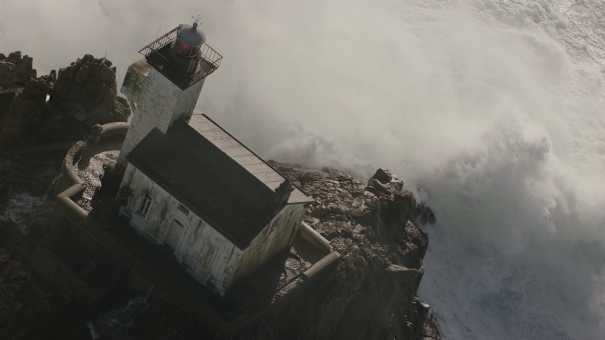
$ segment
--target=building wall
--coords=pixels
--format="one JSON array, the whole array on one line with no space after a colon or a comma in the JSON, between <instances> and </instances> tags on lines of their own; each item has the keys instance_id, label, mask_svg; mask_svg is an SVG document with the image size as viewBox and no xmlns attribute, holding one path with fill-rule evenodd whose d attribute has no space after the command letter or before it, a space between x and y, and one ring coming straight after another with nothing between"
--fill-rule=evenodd
<instances>
[{"instance_id":1,"label":"building wall","mask_svg":"<svg viewBox=\"0 0 605 340\"><path fill-rule=\"evenodd\" d=\"M122 213L130 218L130 223L137 231L158 244L165 244L170 241L171 230L176 219L182 226L182 232L174 251L176 258L191 274L194 278L208 287L223 295L232 283L242 255L242 251L190 210L186 213L178 205L185 206L131 164L128 164L121 186L130 188L131 194L126 204L122 209ZM151 203L146 215L140 211L146 196L151 197Z\"/></svg>"},{"instance_id":2,"label":"building wall","mask_svg":"<svg viewBox=\"0 0 605 340\"><path fill-rule=\"evenodd\" d=\"M141 60L133 64L128 68L121 91L126 96L132 111L130 122L130 128L124 141L120 154L120 161L124 161L129 152L155 127L165 133L175 120L182 118L190 118L200 95L204 79L183 91L145 61Z\"/></svg>"},{"instance_id":3,"label":"building wall","mask_svg":"<svg viewBox=\"0 0 605 340\"><path fill-rule=\"evenodd\" d=\"M282 209L243 252L235 280L244 278L252 273L268 260L274 256L290 247L303 217L304 211L304 204L287 204Z\"/></svg>"}]
</instances>

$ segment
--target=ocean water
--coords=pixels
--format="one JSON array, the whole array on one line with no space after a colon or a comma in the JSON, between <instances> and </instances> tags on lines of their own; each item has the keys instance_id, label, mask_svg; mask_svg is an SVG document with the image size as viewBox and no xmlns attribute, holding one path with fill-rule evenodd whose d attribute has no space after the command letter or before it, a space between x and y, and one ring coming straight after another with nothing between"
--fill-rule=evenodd
<instances>
[{"instance_id":1,"label":"ocean water","mask_svg":"<svg viewBox=\"0 0 605 340\"><path fill-rule=\"evenodd\" d=\"M85 52L108 56L118 67L120 77L136 56L136 50L177 23L189 21L194 14L201 14L208 41L226 56L220 69L207 80L197 110L209 113L265 157L316 165L333 164L367 175L377 167L386 167L401 175L436 211L439 224L427 228L431 238L421 296L433 306L447 339L605 339L605 82L605 2L594 0L466 0L383 0L379 1L345 0L290 2L274 0L178 1L168 6L163 1L102 0L84 5L79 1L32 1L0 0L0 51L20 49L36 57L36 66L43 72L60 66Z\"/></svg>"}]
</instances>

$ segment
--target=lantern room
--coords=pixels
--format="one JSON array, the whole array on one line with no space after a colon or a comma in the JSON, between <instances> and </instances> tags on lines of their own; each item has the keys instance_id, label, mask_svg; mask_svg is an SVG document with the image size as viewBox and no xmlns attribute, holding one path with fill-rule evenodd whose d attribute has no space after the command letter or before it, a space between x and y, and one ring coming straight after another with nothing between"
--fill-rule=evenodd
<instances>
[{"instance_id":1,"label":"lantern room","mask_svg":"<svg viewBox=\"0 0 605 340\"><path fill-rule=\"evenodd\" d=\"M193 25L179 25L177 28L177 35L176 39L173 43L172 47L174 52L176 56L180 57L189 58L199 55L201 46L206 42L206 38L203 32L198 29L198 24L193 22Z\"/></svg>"},{"instance_id":2,"label":"lantern room","mask_svg":"<svg viewBox=\"0 0 605 340\"><path fill-rule=\"evenodd\" d=\"M200 81L216 70L220 65L222 59L222 55L212 47L206 43L206 37L196 22L191 25L180 25L162 36L143 48L139 52L145 56L148 63L155 68L175 84L183 90Z\"/></svg>"}]
</instances>

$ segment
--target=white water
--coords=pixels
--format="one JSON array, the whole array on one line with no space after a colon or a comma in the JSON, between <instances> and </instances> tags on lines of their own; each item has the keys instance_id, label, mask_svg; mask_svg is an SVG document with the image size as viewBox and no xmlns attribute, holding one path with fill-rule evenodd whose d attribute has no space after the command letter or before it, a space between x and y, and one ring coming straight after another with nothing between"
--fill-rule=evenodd
<instances>
[{"instance_id":1,"label":"white water","mask_svg":"<svg viewBox=\"0 0 605 340\"><path fill-rule=\"evenodd\" d=\"M278 0L201 2L185 1L161 5L161 1L105 0L83 6L77 0L51 1L0 0L0 51L21 49L35 56L40 70L58 67L86 51L107 55L124 71L141 45L197 12L203 15L209 41L225 54L224 65L207 82L198 108L211 114L265 156L316 164L337 163L366 173L378 165L394 169L413 185L418 185L437 212L439 224L430 229L431 241L421 295L436 309L448 339L605 339L605 284L602 271L605 260L605 88L605 3L601 0L470 0L466 1L426 0L372 1L350 0L285 2Z\"/></svg>"}]
</instances>

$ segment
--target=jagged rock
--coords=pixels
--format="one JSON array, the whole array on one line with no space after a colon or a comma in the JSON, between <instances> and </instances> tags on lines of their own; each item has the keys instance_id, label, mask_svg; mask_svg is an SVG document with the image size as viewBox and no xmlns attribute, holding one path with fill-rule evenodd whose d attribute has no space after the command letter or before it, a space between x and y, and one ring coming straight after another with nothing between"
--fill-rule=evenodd
<instances>
[{"instance_id":1,"label":"jagged rock","mask_svg":"<svg viewBox=\"0 0 605 340\"><path fill-rule=\"evenodd\" d=\"M15 66L13 63L0 59L0 87L7 87L14 82Z\"/></svg>"},{"instance_id":2,"label":"jagged rock","mask_svg":"<svg viewBox=\"0 0 605 340\"><path fill-rule=\"evenodd\" d=\"M261 324L276 325L271 334L253 332L257 338L346 339L424 339L429 330L439 339L438 327L427 311L426 305L419 302L416 295L423 274L422 261L428 246L428 238L417 220L419 206L429 209L424 203L418 204L412 192L403 190L403 182L382 168L365 184L346 173L333 169L315 170L273 162L271 163L293 183L299 186L317 201L307 208L306 220L328 239L333 247L344 256L334 270L324 273L301 292L264 319Z\"/></svg>"},{"instance_id":3,"label":"jagged rock","mask_svg":"<svg viewBox=\"0 0 605 340\"><path fill-rule=\"evenodd\" d=\"M378 169L374 175L368 180L368 184L366 190L371 192L375 194L386 194L392 192L396 193L402 190L405 183L400 179L392 175L388 170L382 169Z\"/></svg>"},{"instance_id":4,"label":"jagged rock","mask_svg":"<svg viewBox=\"0 0 605 340\"><path fill-rule=\"evenodd\" d=\"M56 82L51 104L89 125L114 121L114 109L116 105L117 92L116 77L116 69L109 60L103 58L97 59L88 54L59 71ZM122 102L119 109L123 109Z\"/></svg>"},{"instance_id":5,"label":"jagged rock","mask_svg":"<svg viewBox=\"0 0 605 340\"><path fill-rule=\"evenodd\" d=\"M6 57L2 54L0 54L0 87L7 88L23 86L31 79L36 78L36 72L33 68L33 59L26 55L22 56L20 51L10 53L8 57Z\"/></svg>"},{"instance_id":6,"label":"jagged rock","mask_svg":"<svg viewBox=\"0 0 605 340\"><path fill-rule=\"evenodd\" d=\"M0 100L2 107L0 107L0 143L19 139L19 136L26 134L37 133L42 126L44 120L45 104L45 100L50 90L50 84L42 78L33 78L25 82L22 87L8 91L3 94L5 100Z\"/></svg>"},{"instance_id":7,"label":"jagged rock","mask_svg":"<svg viewBox=\"0 0 605 340\"><path fill-rule=\"evenodd\" d=\"M106 58L97 59L90 55L86 55L74 62L68 67L61 69L58 75L54 70L47 75L36 77L36 72L32 67L33 59L26 55L22 56L20 52L13 52L6 57L0 53L0 144L23 144L31 142L45 142L84 136L93 124L127 120L130 114L128 102L123 98L117 96L115 68Z\"/></svg>"}]
</instances>

